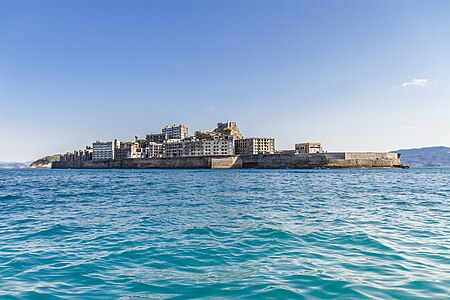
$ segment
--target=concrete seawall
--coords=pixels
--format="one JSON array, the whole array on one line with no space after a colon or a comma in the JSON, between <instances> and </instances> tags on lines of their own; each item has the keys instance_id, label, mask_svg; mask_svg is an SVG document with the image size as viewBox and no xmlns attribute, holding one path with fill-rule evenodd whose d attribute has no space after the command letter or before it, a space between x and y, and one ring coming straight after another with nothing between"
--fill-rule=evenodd
<instances>
[{"instance_id":1,"label":"concrete seawall","mask_svg":"<svg viewBox=\"0 0 450 300\"><path fill-rule=\"evenodd\" d=\"M372 152L362 153L347 153L298 154L267 154L232 156L183 157L167 158L134 159L112 160L70 161L53 162L52 168L59 169L100 169L123 168L133 169L156 168L178 168L201 169L219 169L242 168L265 168L269 169L284 168L389 168L401 166L399 154L395 153L376 153Z\"/></svg>"}]
</instances>

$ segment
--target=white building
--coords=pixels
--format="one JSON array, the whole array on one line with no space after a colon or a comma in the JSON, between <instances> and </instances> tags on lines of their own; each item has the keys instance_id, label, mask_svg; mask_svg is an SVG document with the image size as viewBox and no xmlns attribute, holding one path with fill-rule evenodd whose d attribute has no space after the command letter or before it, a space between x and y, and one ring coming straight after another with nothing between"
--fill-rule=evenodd
<instances>
[{"instance_id":1,"label":"white building","mask_svg":"<svg viewBox=\"0 0 450 300\"><path fill-rule=\"evenodd\" d=\"M295 149L297 153L323 153L324 151L322 146L321 143L315 142L310 142L306 143L300 143L295 145Z\"/></svg>"},{"instance_id":2,"label":"white building","mask_svg":"<svg viewBox=\"0 0 450 300\"><path fill-rule=\"evenodd\" d=\"M244 154L271 154L275 153L275 142L274 138L258 138L252 137L254 138L247 138L234 141L236 155Z\"/></svg>"},{"instance_id":3,"label":"white building","mask_svg":"<svg viewBox=\"0 0 450 300\"><path fill-rule=\"evenodd\" d=\"M110 142L103 142L97 141L92 144L92 147L93 151L92 158L94 160L99 160L114 159L115 155L115 151L117 142L116 139L114 142L108 141Z\"/></svg>"},{"instance_id":4,"label":"white building","mask_svg":"<svg viewBox=\"0 0 450 300\"><path fill-rule=\"evenodd\" d=\"M201 156L221 156L234 155L234 150L233 137L231 136L226 137L220 136L216 136L211 139L194 139L187 141L175 140L169 141L163 144L163 157L178 157Z\"/></svg>"},{"instance_id":5,"label":"white building","mask_svg":"<svg viewBox=\"0 0 450 300\"><path fill-rule=\"evenodd\" d=\"M151 158L158 158L163 156L163 144L161 143L148 142L148 157Z\"/></svg>"},{"instance_id":6,"label":"white building","mask_svg":"<svg viewBox=\"0 0 450 300\"><path fill-rule=\"evenodd\" d=\"M162 134L167 134L168 139L183 139L188 137L188 127L185 125L174 125L170 126L165 126L162 130Z\"/></svg>"}]
</instances>

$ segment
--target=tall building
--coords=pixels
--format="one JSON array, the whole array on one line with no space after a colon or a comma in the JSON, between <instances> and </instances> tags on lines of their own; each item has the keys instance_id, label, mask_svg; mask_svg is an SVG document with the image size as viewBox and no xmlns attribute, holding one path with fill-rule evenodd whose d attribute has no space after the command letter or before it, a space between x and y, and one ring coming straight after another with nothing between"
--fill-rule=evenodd
<instances>
[{"instance_id":1,"label":"tall building","mask_svg":"<svg viewBox=\"0 0 450 300\"><path fill-rule=\"evenodd\" d=\"M322 146L321 143L315 142L310 142L306 143L300 143L295 145L295 149L297 153L323 153L324 151Z\"/></svg>"},{"instance_id":2,"label":"tall building","mask_svg":"<svg viewBox=\"0 0 450 300\"><path fill-rule=\"evenodd\" d=\"M160 143L149 142L147 148L148 146L148 157L151 158L158 158L163 156L163 145L164 144Z\"/></svg>"},{"instance_id":3,"label":"tall building","mask_svg":"<svg viewBox=\"0 0 450 300\"><path fill-rule=\"evenodd\" d=\"M117 142L116 139L114 142L108 141L110 142L103 142L97 141L93 143L92 147L93 151L92 158L94 160L99 160L114 159L115 155L115 151Z\"/></svg>"},{"instance_id":4,"label":"tall building","mask_svg":"<svg viewBox=\"0 0 450 300\"><path fill-rule=\"evenodd\" d=\"M114 153L114 159L126 159L131 157L131 149L132 143L130 142L116 142L116 145Z\"/></svg>"},{"instance_id":5,"label":"tall building","mask_svg":"<svg viewBox=\"0 0 450 300\"><path fill-rule=\"evenodd\" d=\"M249 154L271 154L275 153L275 142L274 138L246 138L234 141L235 149L235 154L237 155L244 154L242 155Z\"/></svg>"},{"instance_id":6,"label":"tall building","mask_svg":"<svg viewBox=\"0 0 450 300\"><path fill-rule=\"evenodd\" d=\"M185 125L173 125L171 126L167 126L162 129L162 134L167 134L169 140L170 139L183 139L188 137L188 127Z\"/></svg>"}]
</instances>

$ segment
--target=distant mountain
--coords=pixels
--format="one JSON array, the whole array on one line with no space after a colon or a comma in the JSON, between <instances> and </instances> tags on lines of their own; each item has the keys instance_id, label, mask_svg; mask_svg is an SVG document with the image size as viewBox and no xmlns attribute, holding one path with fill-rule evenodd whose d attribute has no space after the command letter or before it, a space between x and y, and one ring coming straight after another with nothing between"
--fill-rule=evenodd
<instances>
[{"instance_id":1,"label":"distant mountain","mask_svg":"<svg viewBox=\"0 0 450 300\"><path fill-rule=\"evenodd\" d=\"M0 168L26 168L30 165L29 164L28 162L6 162L0 161Z\"/></svg>"},{"instance_id":2,"label":"distant mountain","mask_svg":"<svg viewBox=\"0 0 450 300\"><path fill-rule=\"evenodd\" d=\"M450 147L438 146L436 147L431 147L408 149L402 149L395 151L391 152L401 153L401 163L404 165L408 165L412 167L432 167L439 166L437 167L446 166L450 166Z\"/></svg>"}]
</instances>

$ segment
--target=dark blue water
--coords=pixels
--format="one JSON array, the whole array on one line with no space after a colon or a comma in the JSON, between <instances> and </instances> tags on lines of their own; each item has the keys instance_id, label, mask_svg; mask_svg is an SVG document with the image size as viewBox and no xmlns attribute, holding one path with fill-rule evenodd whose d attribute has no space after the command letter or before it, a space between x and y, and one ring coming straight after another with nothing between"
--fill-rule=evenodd
<instances>
[{"instance_id":1,"label":"dark blue water","mask_svg":"<svg viewBox=\"0 0 450 300\"><path fill-rule=\"evenodd\" d=\"M0 299L108 299L203 298L407 299L421 298L436 299L450 298L450 169L371 170L72 170L0 170Z\"/></svg>"}]
</instances>

